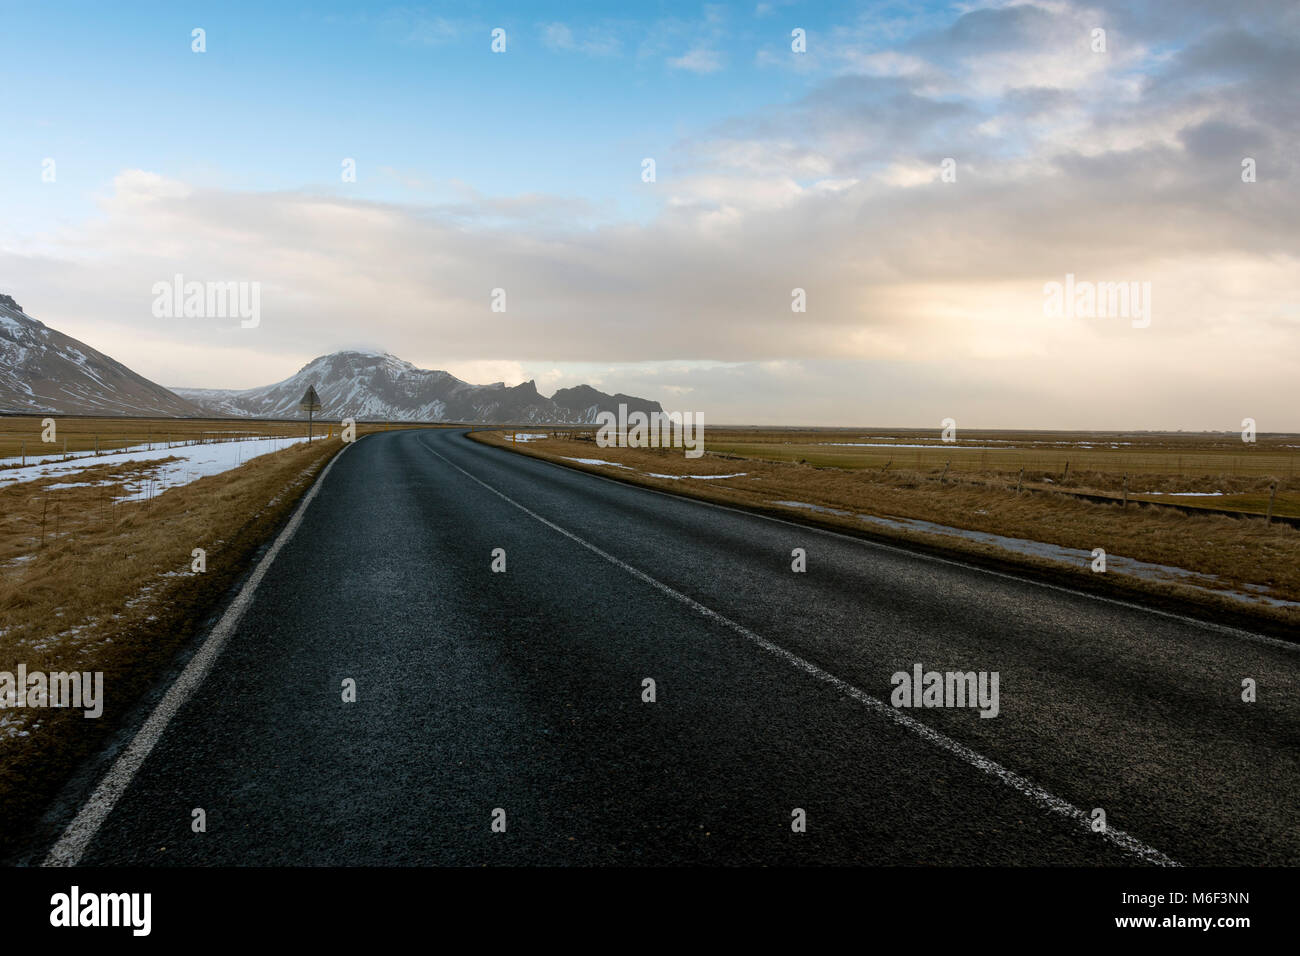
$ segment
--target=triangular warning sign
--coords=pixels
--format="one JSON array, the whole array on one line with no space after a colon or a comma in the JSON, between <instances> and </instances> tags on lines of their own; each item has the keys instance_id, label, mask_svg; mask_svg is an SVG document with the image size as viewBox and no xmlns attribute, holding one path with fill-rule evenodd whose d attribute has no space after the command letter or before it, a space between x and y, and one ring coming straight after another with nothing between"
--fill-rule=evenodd
<instances>
[{"instance_id":1,"label":"triangular warning sign","mask_svg":"<svg viewBox=\"0 0 1300 956\"><path fill-rule=\"evenodd\" d=\"M313 386L309 386L300 403L300 408L306 411L313 411L320 410L321 404L319 397Z\"/></svg>"}]
</instances>

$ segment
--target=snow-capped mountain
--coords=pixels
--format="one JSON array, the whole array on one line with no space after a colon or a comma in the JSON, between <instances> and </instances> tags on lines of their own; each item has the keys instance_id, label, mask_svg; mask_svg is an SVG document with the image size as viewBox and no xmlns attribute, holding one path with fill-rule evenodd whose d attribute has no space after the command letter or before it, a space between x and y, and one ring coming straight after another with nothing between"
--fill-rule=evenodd
<instances>
[{"instance_id":1,"label":"snow-capped mountain","mask_svg":"<svg viewBox=\"0 0 1300 956\"><path fill-rule=\"evenodd\" d=\"M480 386L467 383L444 371L421 369L386 352L341 351L315 359L289 378L269 386L244 390L175 388L175 393L215 414L260 417L299 417L299 402L309 386L317 390L322 406L319 417L403 421L446 421L488 423L593 423L598 411L617 411L620 403L627 404L629 411L661 411L660 403L620 394L609 395L585 385L558 391L550 399L540 395L533 380L510 388L501 383Z\"/></svg>"},{"instance_id":2,"label":"snow-capped mountain","mask_svg":"<svg viewBox=\"0 0 1300 956\"><path fill-rule=\"evenodd\" d=\"M315 359L290 378L269 386L244 390L198 389L168 389L146 379L115 360L27 315L11 296L0 293L0 412L170 416L302 417L298 404L309 386L315 386L321 401L320 417L402 421L457 421L483 423L592 423L600 410L616 411L621 402L631 410L659 411L659 403L620 394L609 395L585 385L558 391L549 399L539 394L533 380L517 386L469 384L444 371L421 369L388 353L343 351Z\"/></svg>"},{"instance_id":3,"label":"snow-capped mountain","mask_svg":"<svg viewBox=\"0 0 1300 956\"><path fill-rule=\"evenodd\" d=\"M202 415L199 408L165 388L146 379L106 355L28 316L11 296L0 293L0 412L172 416Z\"/></svg>"}]
</instances>

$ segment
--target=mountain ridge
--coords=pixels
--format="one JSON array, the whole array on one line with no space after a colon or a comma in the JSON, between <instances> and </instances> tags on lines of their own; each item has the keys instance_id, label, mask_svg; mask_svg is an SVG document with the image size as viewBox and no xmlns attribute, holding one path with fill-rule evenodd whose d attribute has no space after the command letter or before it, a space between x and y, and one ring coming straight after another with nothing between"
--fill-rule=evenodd
<instances>
[{"instance_id":1,"label":"mountain ridge","mask_svg":"<svg viewBox=\"0 0 1300 956\"><path fill-rule=\"evenodd\" d=\"M0 293L0 412L19 413L146 415L169 417L201 416L200 408L81 341L49 327L27 314L11 295Z\"/></svg>"},{"instance_id":2,"label":"mountain ridge","mask_svg":"<svg viewBox=\"0 0 1300 956\"><path fill-rule=\"evenodd\" d=\"M550 399L539 394L534 379L515 386L469 384L442 370L421 369L385 351L344 350L317 357L288 378L264 387L240 390L168 388L146 379L115 359L29 316L11 295L0 292L0 412L15 414L98 414L170 417L300 418L299 403L308 386L315 386L321 397L320 417L405 421L453 421L480 424L592 424L600 411L617 411L620 402L631 410L662 411L658 402L620 394L608 395L586 384L558 390Z\"/></svg>"},{"instance_id":3,"label":"mountain ridge","mask_svg":"<svg viewBox=\"0 0 1300 956\"><path fill-rule=\"evenodd\" d=\"M586 384L559 390L549 399L538 392L535 378L511 387L499 382L486 385L469 384L442 370L422 369L385 351L343 350L314 358L293 375L272 385L244 390L173 388L178 396L212 412L240 417L274 417L296 415L298 403L309 385L316 388L321 398L321 417L413 421L461 421L469 423L592 424L600 411L616 411L620 402L631 410L663 411L658 402L617 393L611 396Z\"/></svg>"}]
</instances>

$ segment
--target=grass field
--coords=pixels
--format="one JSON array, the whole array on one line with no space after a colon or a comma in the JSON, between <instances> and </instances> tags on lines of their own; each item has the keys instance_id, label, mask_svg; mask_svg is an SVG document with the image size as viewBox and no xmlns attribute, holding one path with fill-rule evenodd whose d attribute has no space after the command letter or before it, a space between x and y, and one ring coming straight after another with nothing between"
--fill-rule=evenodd
<instances>
[{"instance_id":1,"label":"grass field","mask_svg":"<svg viewBox=\"0 0 1300 956\"><path fill-rule=\"evenodd\" d=\"M1061 477L1068 463L1071 471L1093 471L1137 476L1148 474L1178 475L1190 478L1223 476L1295 478L1300 460L1300 436L1262 435L1253 443L1243 442L1240 435L1178 435L1137 433L961 432L954 443L941 442L937 432L841 430L799 432L744 430L711 430L708 435L709 451L854 469L891 467L919 469L941 467L950 460L952 471L1014 473L1023 468L1029 473Z\"/></svg>"},{"instance_id":2,"label":"grass field","mask_svg":"<svg viewBox=\"0 0 1300 956\"><path fill-rule=\"evenodd\" d=\"M1276 480L1275 514L1300 512L1300 479L1279 476L1267 466L1290 462L1286 444L1300 444L1296 438L1272 438L1259 455L1205 438L1183 440L1123 438L1129 445L1100 448L1100 436L1015 435L979 436L987 447L956 450L935 442L920 449L897 446L924 443L919 434L875 431L786 432L717 429L706 432L706 456L687 460L680 450L598 447L589 428L512 445L508 433L478 432L474 439L550 460L583 459L614 463L577 465L613 477L716 501L786 512L806 520L936 545L948 550L994 556L1017 564L1046 566L1054 562L1008 551L978 536L995 535L1089 553L1097 547L1112 555L1195 573L1197 588L1117 574L1105 574L1106 587L1241 610L1278 624L1300 627L1300 608L1259 601L1224 603L1216 595L1252 593L1282 601L1300 601L1300 529L1278 522L1137 506L1139 496L1185 504L1239 502L1263 507ZM1075 561L1067 571L1098 587L1087 561ZM876 441L884 435L895 440L886 448L826 444L830 442ZM1228 467L1232 457L1251 462L1258 474L1233 474ZM928 533L916 522L932 522L967 534ZM1083 493L1116 494L1115 503L1099 503L1076 496ZM1179 462L1206 470L1218 463L1222 472L1179 473ZM1229 492L1209 499L1173 497L1188 492ZM1125 473L1129 475L1130 505L1121 504ZM963 470L955 467L960 454L966 454ZM1151 470L1137 473L1136 464L1145 462Z\"/></svg>"},{"instance_id":3,"label":"grass field","mask_svg":"<svg viewBox=\"0 0 1300 956\"><path fill-rule=\"evenodd\" d=\"M62 454L66 451L70 455L160 446L171 443L225 441L257 437L294 437L307 435L307 421L246 420L234 419L191 419L21 415L17 416L0 416L0 467L17 465L24 454L29 458ZM316 421L312 433L317 436L338 435L339 423ZM53 442L42 441L48 419L54 422Z\"/></svg>"},{"instance_id":4,"label":"grass field","mask_svg":"<svg viewBox=\"0 0 1300 956\"><path fill-rule=\"evenodd\" d=\"M1260 435L1254 443L1243 442L1239 434L1083 433L1003 431L960 433L954 443L941 442L938 430L717 428L706 431L706 448L710 454L746 460L780 462L857 471L915 475L1001 484L1023 484L1023 488L1121 496L1127 488L1130 499L1209 509L1266 513L1272 496L1275 516L1300 517L1300 435ZM594 438L592 428L557 433Z\"/></svg>"},{"instance_id":5,"label":"grass field","mask_svg":"<svg viewBox=\"0 0 1300 956\"><path fill-rule=\"evenodd\" d=\"M864 431L807 433L723 431L709 434L709 451L748 459L792 462L854 470L899 470L994 481L1023 481L1026 487L1122 495L1126 485L1131 499L1186 506L1265 513L1272 495L1275 515L1300 517L1300 483L1295 472L1300 456L1300 436L1259 436L1255 443L1242 442L1240 435L1147 435L1131 433L1019 433L1003 432L964 434L954 443L941 443L934 433Z\"/></svg>"}]
</instances>

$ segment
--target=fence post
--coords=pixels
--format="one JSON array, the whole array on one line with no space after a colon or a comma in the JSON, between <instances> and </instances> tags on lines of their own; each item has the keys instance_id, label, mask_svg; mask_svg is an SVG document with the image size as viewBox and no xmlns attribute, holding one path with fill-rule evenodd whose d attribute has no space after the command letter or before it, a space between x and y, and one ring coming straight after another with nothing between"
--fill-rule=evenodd
<instances>
[{"instance_id":1,"label":"fence post","mask_svg":"<svg viewBox=\"0 0 1300 956\"><path fill-rule=\"evenodd\" d=\"M1128 475L1126 472L1123 477L1123 498L1122 507L1126 509L1128 498Z\"/></svg>"},{"instance_id":2,"label":"fence post","mask_svg":"<svg viewBox=\"0 0 1300 956\"><path fill-rule=\"evenodd\" d=\"M1273 515L1275 497L1278 484L1278 480L1274 480L1272 484L1271 489L1266 518L1266 523L1271 523Z\"/></svg>"},{"instance_id":3,"label":"fence post","mask_svg":"<svg viewBox=\"0 0 1300 956\"><path fill-rule=\"evenodd\" d=\"M1016 488L1016 493L1018 496L1021 492L1021 490L1023 479L1023 474L1024 470L1022 466L1019 472L1018 480Z\"/></svg>"}]
</instances>

